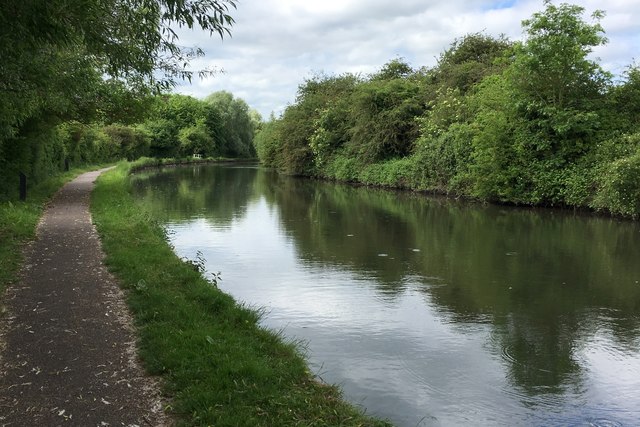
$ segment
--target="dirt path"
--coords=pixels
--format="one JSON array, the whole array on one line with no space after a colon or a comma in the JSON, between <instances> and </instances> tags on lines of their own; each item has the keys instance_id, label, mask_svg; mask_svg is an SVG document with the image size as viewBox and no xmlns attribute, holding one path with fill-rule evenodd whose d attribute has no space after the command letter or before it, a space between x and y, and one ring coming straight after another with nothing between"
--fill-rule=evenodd
<instances>
[{"instance_id":1,"label":"dirt path","mask_svg":"<svg viewBox=\"0 0 640 427\"><path fill-rule=\"evenodd\" d=\"M6 308L0 319L0 426L166 426L157 384L144 374L136 359L135 341L130 318L119 287L102 263L103 255L97 233L91 222L89 210L89 198L95 178L103 171L85 173L65 186L54 198L38 226L37 239L27 248L20 282L9 288L0 301Z\"/></svg>"}]
</instances>

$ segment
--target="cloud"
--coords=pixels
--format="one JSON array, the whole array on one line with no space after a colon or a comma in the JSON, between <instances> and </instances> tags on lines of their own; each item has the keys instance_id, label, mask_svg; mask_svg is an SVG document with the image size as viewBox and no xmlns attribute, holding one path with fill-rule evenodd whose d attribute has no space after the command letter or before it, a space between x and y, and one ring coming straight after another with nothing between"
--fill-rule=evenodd
<instances>
[{"instance_id":1,"label":"cloud","mask_svg":"<svg viewBox=\"0 0 640 427\"><path fill-rule=\"evenodd\" d=\"M435 65L438 57L455 39L476 31L495 36L503 34L514 40L522 38L521 21L544 8L542 1L534 0L407 0L392 2L385 0L239 0L237 9L232 14L236 22L232 29L232 36L221 40L204 32L180 30L180 44L202 47L207 55L194 63L194 68L211 67L222 68L226 72L203 80L195 79L191 85L179 85L176 92L202 97L219 90L227 90L244 99L265 117L273 111L277 114L294 101L298 85L315 72L338 74L348 72L365 74L373 72L392 59L402 56L415 67ZM609 0L604 6L600 0L581 0L572 2L586 8L585 19L596 9L605 9L607 15L602 22L610 43L593 51L606 69L618 74L638 56L637 48L640 44L640 0Z\"/></svg>"}]
</instances>

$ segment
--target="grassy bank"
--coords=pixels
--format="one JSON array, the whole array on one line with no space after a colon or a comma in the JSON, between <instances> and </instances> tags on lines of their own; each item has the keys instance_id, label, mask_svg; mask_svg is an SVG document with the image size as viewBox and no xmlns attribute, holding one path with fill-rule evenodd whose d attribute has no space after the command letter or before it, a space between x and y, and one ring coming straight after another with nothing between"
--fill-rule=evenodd
<instances>
[{"instance_id":1,"label":"grassy bank","mask_svg":"<svg viewBox=\"0 0 640 427\"><path fill-rule=\"evenodd\" d=\"M94 219L101 235L109 266L120 279L127 292L129 305L134 315L140 338L139 347L144 366L151 374L163 376L166 391L172 402L171 410L180 425L255 426L381 426L386 423L366 417L357 409L342 400L338 389L316 381L310 372L299 348L276 333L259 327L259 313L238 305L231 297L215 288L191 265L180 260L172 251L161 229L150 216L136 205L128 189L129 164L122 164L117 169L102 176L93 194L92 209Z\"/></svg>"},{"instance_id":2,"label":"grassy bank","mask_svg":"<svg viewBox=\"0 0 640 427\"><path fill-rule=\"evenodd\" d=\"M82 169L78 168L50 178L28 189L26 202L13 200L0 202L0 293L4 290L6 286L15 281L22 261L22 254L21 247L28 241L34 238L37 224L42 214L47 202L63 184L69 181L79 174L93 168Z\"/></svg>"}]
</instances>

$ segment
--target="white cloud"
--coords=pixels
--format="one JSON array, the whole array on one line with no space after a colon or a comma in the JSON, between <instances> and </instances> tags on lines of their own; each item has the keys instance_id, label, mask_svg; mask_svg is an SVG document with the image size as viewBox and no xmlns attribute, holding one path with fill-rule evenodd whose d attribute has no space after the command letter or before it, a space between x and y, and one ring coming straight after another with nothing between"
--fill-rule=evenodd
<instances>
[{"instance_id":1,"label":"white cloud","mask_svg":"<svg viewBox=\"0 0 640 427\"><path fill-rule=\"evenodd\" d=\"M194 63L194 68L211 67L223 68L226 72L204 80L194 79L192 85L181 85L175 90L201 98L217 90L227 90L242 98L266 117L272 111L278 114L295 99L297 86L314 72L337 73L349 72L366 74L375 71L388 61L401 55L415 67L435 65L438 56L456 38L469 33L482 31L493 36L504 34L514 40L522 37L521 21L544 8L541 0L431 0L405 0L394 2L386 0L241 0L232 15L236 21L231 36L221 40L204 32L180 31L180 44L200 46L208 55ZM604 4L598 0L566 0L586 8L585 19L596 9L604 9L608 14L602 22L609 39L608 45L595 49L594 55L600 58L604 67L615 73L621 73L638 55L640 43L640 0L610 0Z\"/></svg>"}]
</instances>

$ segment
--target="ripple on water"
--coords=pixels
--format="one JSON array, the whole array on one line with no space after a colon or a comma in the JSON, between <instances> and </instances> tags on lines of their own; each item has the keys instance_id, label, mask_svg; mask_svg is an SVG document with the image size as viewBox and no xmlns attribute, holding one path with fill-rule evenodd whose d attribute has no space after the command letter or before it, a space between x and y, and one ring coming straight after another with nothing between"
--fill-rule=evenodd
<instances>
[{"instance_id":1,"label":"ripple on water","mask_svg":"<svg viewBox=\"0 0 640 427\"><path fill-rule=\"evenodd\" d=\"M623 427L623 424L619 422L613 420L601 418L590 420L588 425L592 427Z\"/></svg>"},{"instance_id":2,"label":"ripple on water","mask_svg":"<svg viewBox=\"0 0 640 427\"><path fill-rule=\"evenodd\" d=\"M501 351L502 349L501 353L502 359L510 363L518 363L516 359L511 353L511 346L502 346Z\"/></svg>"},{"instance_id":3,"label":"ripple on water","mask_svg":"<svg viewBox=\"0 0 640 427\"><path fill-rule=\"evenodd\" d=\"M523 363L516 358L513 354L513 350L511 345L503 345L501 348L501 356L503 360L511 364L518 365L523 365ZM540 372L550 373L551 371L537 366L536 370Z\"/></svg>"}]
</instances>

